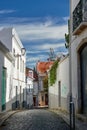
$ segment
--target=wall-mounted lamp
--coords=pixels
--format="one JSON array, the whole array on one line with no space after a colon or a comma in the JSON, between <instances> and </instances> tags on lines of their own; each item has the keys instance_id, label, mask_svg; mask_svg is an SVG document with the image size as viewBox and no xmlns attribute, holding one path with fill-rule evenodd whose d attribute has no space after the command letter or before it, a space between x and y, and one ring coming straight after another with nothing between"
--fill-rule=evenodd
<instances>
[{"instance_id":1,"label":"wall-mounted lamp","mask_svg":"<svg viewBox=\"0 0 87 130\"><path fill-rule=\"evenodd\" d=\"M21 48L21 55L25 55L26 50L24 49L26 48Z\"/></svg>"},{"instance_id":2,"label":"wall-mounted lamp","mask_svg":"<svg viewBox=\"0 0 87 130\"><path fill-rule=\"evenodd\" d=\"M13 53L15 57L22 56L24 56L26 51L25 48L21 48L21 54L15 54L15 49L13 49Z\"/></svg>"}]
</instances>

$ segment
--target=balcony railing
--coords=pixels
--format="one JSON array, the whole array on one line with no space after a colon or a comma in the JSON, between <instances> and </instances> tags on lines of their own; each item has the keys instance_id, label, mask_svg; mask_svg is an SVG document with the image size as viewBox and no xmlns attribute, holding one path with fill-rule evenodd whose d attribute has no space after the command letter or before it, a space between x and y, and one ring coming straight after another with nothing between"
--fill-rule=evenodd
<instances>
[{"instance_id":1,"label":"balcony railing","mask_svg":"<svg viewBox=\"0 0 87 130\"><path fill-rule=\"evenodd\" d=\"M75 35L79 35L87 26L87 0L80 0L75 9L73 12L73 34Z\"/></svg>"}]
</instances>

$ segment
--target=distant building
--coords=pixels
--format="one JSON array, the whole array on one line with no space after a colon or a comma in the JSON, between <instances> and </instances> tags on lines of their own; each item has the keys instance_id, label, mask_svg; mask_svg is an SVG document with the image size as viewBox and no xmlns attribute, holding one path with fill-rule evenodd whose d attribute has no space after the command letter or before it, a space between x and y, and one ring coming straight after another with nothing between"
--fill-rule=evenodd
<instances>
[{"instance_id":1,"label":"distant building","mask_svg":"<svg viewBox=\"0 0 87 130\"><path fill-rule=\"evenodd\" d=\"M37 74L34 70L30 68L26 68L26 77L27 91L27 104L29 108L32 108L34 106L38 106L38 79Z\"/></svg>"},{"instance_id":2,"label":"distant building","mask_svg":"<svg viewBox=\"0 0 87 130\"><path fill-rule=\"evenodd\" d=\"M33 107L33 81L34 79L33 74L33 70L29 68L26 68L26 79L27 93L27 104L29 108Z\"/></svg>"},{"instance_id":3,"label":"distant building","mask_svg":"<svg viewBox=\"0 0 87 130\"><path fill-rule=\"evenodd\" d=\"M32 71L34 72L34 76L33 85L33 104L34 106L38 106L39 105L38 100L39 87L38 82L38 76L36 70Z\"/></svg>"},{"instance_id":4,"label":"distant building","mask_svg":"<svg viewBox=\"0 0 87 130\"><path fill-rule=\"evenodd\" d=\"M0 81L1 79L0 86L0 92L2 92L2 94L0 94L1 98L0 96L1 102L0 100L1 107L0 105L1 110L7 110L14 109L22 107L24 99L25 100L26 100L26 96L24 92L26 86L25 83L25 61L26 63L25 54L25 50L16 32L14 28L5 28L0 31L0 39L1 43L0 44L2 47L1 49L0 47L0 55L2 63L1 61L0 66ZM3 76L3 80L2 82L2 78ZM3 70L3 74L2 72ZM3 53L4 52L6 53Z\"/></svg>"},{"instance_id":5,"label":"distant building","mask_svg":"<svg viewBox=\"0 0 87 130\"><path fill-rule=\"evenodd\" d=\"M38 86L39 84L38 88L39 86L38 90L39 88L38 97L38 102L40 106L43 106L48 105L48 90L47 92L44 88L44 79L47 75L47 71L50 67L51 66L52 66L54 62L52 61L49 61L45 62L38 62L36 66L38 77ZM48 85L47 83L47 87L48 89Z\"/></svg>"}]
</instances>

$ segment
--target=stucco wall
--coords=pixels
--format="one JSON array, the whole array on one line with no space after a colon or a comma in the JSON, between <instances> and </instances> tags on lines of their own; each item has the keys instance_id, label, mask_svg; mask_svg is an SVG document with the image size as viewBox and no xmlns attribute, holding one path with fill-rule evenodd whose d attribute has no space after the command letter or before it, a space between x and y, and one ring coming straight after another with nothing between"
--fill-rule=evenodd
<instances>
[{"instance_id":1,"label":"stucco wall","mask_svg":"<svg viewBox=\"0 0 87 130\"><path fill-rule=\"evenodd\" d=\"M1 50L0 51L0 113L1 111L1 92L2 90L1 91L2 81L2 67L4 64L4 56Z\"/></svg>"},{"instance_id":2,"label":"stucco wall","mask_svg":"<svg viewBox=\"0 0 87 130\"><path fill-rule=\"evenodd\" d=\"M79 65L80 67L79 62L79 56L78 58L79 54L78 51L83 44L87 42L87 28L85 28L79 35L73 36L73 34L71 34L71 82L72 92L73 100L75 104L76 111L78 112L81 106L81 97L80 93L81 93L80 87L81 83L80 85L81 82L79 78L79 75L80 71L81 71ZM80 0L71 0L71 5L72 9L71 7L71 11L72 13L73 11L74 9ZM71 12L71 27L72 29L73 23L72 14Z\"/></svg>"},{"instance_id":3,"label":"stucco wall","mask_svg":"<svg viewBox=\"0 0 87 130\"><path fill-rule=\"evenodd\" d=\"M72 41L71 46L71 67L72 81L72 92L75 104L76 110L77 112L79 108L79 106L78 105L81 99L80 98L78 93L80 93L79 88L79 70L80 72L79 68L80 70L79 66L78 53L78 51L82 45L86 42L87 42L87 29L86 29Z\"/></svg>"},{"instance_id":4,"label":"stucco wall","mask_svg":"<svg viewBox=\"0 0 87 130\"><path fill-rule=\"evenodd\" d=\"M68 103L69 89L69 58L68 57L66 58L59 63L57 70L57 78L56 82L53 86L49 86L49 107L52 108L56 108L61 107L62 109L66 109L67 111L68 107ZM59 100L59 83L60 81L61 83L60 88L61 86L60 95L61 95L60 98ZM59 101L60 100L60 104L59 106Z\"/></svg>"},{"instance_id":5,"label":"stucco wall","mask_svg":"<svg viewBox=\"0 0 87 130\"><path fill-rule=\"evenodd\" d=\"M9 48L10 51L12 51L12 34L11 36L12 32L12 28L5 28L1 30L0 33L0 40L3 42L1 43L5 43L3 44L8 48Z\"/></svg>"},{"instance_id":6,"label":"stucco wall","mask_svg":"<svg viewBox=\"0 0 87 130\"><path fill-rule=\"evenodd\" d=\"M3 43L9 50L14 58L15 64L13 62L9 61L9 60L5 55L7 54L3 53L3 56L0 56L2 59L1 58L2 63L0 63L0 71L1 69L0 74L2 70L2 66L6 67L7 69L7 78L6 85L7 83L6 94L6 110L8 110L12 108L12 103L15 104L16 100L16 86L18 87L17 90L17 100L21 103L22 103L24 99L26 102L26 93L23 93L23 88L24 90L26 86L25 81L25 65L26 59L25 61L25 56L21 55L21 48L23 48L23 46L14 28L7 28L0 31L0 39ZM17 60L19 57L19 70L17 67ZM13 51L14 47L15 48L16 56L14 56ZM20 58L22 59L22 63L21 64ZM1 78L1 73L0 76L0 81L2 77ZM22 64L24 61L24 65ZM22 95L25 94L25 96ZM22 68L24 69L21 69ZM10 101L12 102L9 102Z\"/></svg>"},{"instance_id":7,"label":"stucco wall","mask_svg":"<svg viewBox=\"0 0 87 130\"><path fill-rule=\"evenodd\" d=\"M11 100L12 90L13 85L12 87L12 71L13 69L12 64L12 60L11 62L7 56L6 57L4 53L6 53L1 51L0 51L0 62L1 60L0 65L0 103L1 105L2 92L1 94L2 90L2 71L3 67L5 67L7 71L6 76L6 101L7 105L6 106L6 110L11 109L11 102L8 106L8 104Z\"/></svg>"}]
</instances>

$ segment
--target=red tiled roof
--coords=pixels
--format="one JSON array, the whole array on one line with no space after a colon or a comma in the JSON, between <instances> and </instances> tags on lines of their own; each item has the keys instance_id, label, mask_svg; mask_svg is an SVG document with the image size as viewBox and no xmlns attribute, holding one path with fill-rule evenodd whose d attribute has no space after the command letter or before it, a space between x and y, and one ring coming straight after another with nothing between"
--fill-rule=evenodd
<instances>
[{"instance_id":1,"label":"red tiled roof","mask_svg":"<svg viewBox=\"0 0 87 130\"><path fill-rule=\"evenodd\" d=\"M37 72L40 73L44 73L48 70L51 65L53 65L54 62L53 61L49 61L47 62L38 62L37 65Z\"/></svg>"}]
</instances>

